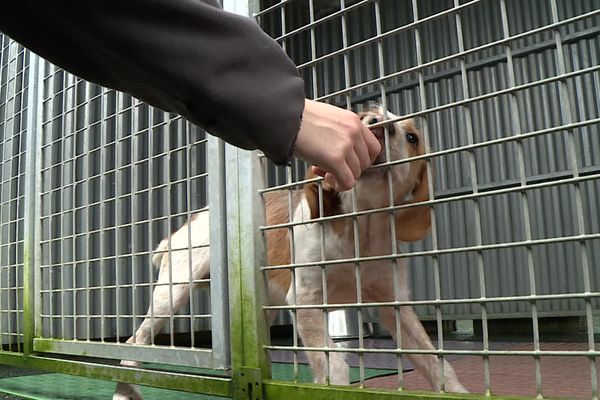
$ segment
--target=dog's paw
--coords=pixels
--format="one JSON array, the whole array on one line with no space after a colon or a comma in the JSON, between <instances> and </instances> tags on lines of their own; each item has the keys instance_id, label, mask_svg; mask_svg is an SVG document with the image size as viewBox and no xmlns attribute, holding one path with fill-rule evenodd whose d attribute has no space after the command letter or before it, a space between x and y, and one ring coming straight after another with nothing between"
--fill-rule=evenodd
<instances>
[{"instance_id":1,"label":"dog's paw","mask_svg":"<svg viewBox=\"0 0 600 400\"><path fill-rule=\"evenodd\" d=\"M118 382L115 391L113 395L113 400L143 400L143 397L138 386L126 383Z\"/></svg>"},{"instance_id":2,"label":"dog's paw","mask_svg":"<svg viewBox=\"0 0 600 400\"><path fill-rule=\"evenodd\" d=\"M342 353L335 353L330 355L330 383L333 385L350 385L349 371L349 367L343 357Z\"/></svg>"},{"instance_id":3,"label":"dog's paw","mask_svg":"<svg viewBox=\"0 0 600 400\"><path fill-rule=\"evenodd\" d=\"M469 393L469 392L460 382L456 381L454 382L447 382L445 385L445 391L451 393Z\"/></svg>"}]
</instances>

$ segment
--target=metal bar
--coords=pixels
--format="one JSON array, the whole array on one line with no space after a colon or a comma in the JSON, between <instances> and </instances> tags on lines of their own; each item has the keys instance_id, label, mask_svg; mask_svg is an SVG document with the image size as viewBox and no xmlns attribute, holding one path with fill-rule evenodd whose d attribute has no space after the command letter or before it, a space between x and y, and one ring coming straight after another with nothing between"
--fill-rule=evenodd
<instances>
[{"instance_id":1,"label":"metal bar","mask_svg":"<svg viewBox=\"0 0 600 400\"><path fill-rule=\"evenodd\" d=\"M109 365L78 360L76 361L32 355L26 358L14 353L0 351L0 364L5 364L17 367L39 369L55 372L121 382L128 382L162 388L226 397L230 397L232 392L231 380L226 377L199 376L188 373L179 373Z\"/></svg>"},{"instance_id":2,"label":"metal bar","mask_svg":"<svg viewBox=\"0 0 600 400\"><path fill-rule=\"evenodd\" d=\"M447 355L492 356L531 356L535 357L546 356L561 356L592 357L596 357L600 356L600 351L566 351L518 350L482 350L436 349L429 350L421 349L387 349L365 348L302 347L295 348L290 346L280 346L270 345L265 347L270 350L277 350L315 352L337 352L350 353L393 354L397 354L436 355L440 356Z\"/></svg>"},{"instance_id":3,"label":"metal bar","mask_svg":"<svg viewBox=\"0 0 600 400\"><path fill-rule=\"evenodd\" d=\"M575 299L592 299L600 297L600 292L592 292L588 293L568 293L560 294L508 296L478 298L458 299L413 300L386 302L366 302L360 303L361 307L393 307L423 305L432 305L469 304L486 304L490 303L522 301L526 302L546 300ZM274 306L264 306L263 309L268 310L290 310L320 308L337 309L354 308L359 304L353 303L332 303L325 305L296 305Z\"/></svg>"},{"instance_id":4,"label":"metal bar","mask_svg":"<svg viewBox=\"0 0 600 400\"><path fill-rule=\"evenodd\" d=\"M90 285L89 289L99 290L102 286L106 289L115 288L139 287L149 287L151 283L139 283L137 284L105 285ZM203 279L201 280L193 280L189 283L195 284L204 283L210 283L210 279ZM168 282L162 283L153 283L153 287L168 286L169 284ZM59 292L61 289L55 289L45 290L41 290L42 293ZM75 288L74 291L81 291L86 290L89 288ZM147 314L142 313L137 314L138 315L143 316ZM41 269L46 269L49 267L45 266ZM178 318L178 315L175 315L174 318ZM57 264L53 266L60 266L60 264ZM90 260L94 261L95 259ZM210 317L210 314L207 315Z\"/></svg>"},{"instance_id":5,"label":"metal bar","mask_svg":"<svg viewBox=\"0 0 600 400\"><path fill-rule=\"evenodd\" d=\"M286 3L287 4L292 2L296 0L280 0L280 2L274 4L259 11L253 13L252 15L256 18L264 15L268 13L277 9L283 9ZM227 9L225 6L224 4L224 8Z\"/></svg>"},{"instance_id":6,"label":"metal bar","mask_svg":"<svg viewBox=\"0 0 600 400\"><path fill-rule=\"evenodd\" d=\"M124 269L121 268L124 263L119 262L118 258L121 251L121 245L126 239L124 234L122 239L118 225L122 219L120 203L116 198L122 192L121 184L121 180L115 172L115 198L114 202L115 206L114 222L113 224L115 232L114 238L115 270L115 293L116 305L115 309L116 315L116 339L119 344L121 341L121 329L120 329L122 317L121 286L122 284L121 279ZM117 114L119 110L123 107L123 93L117 91L115 102L115 112L114 116L115 126L115 160L114 164L116 168L121 164L124 152L123 147L116 144L125 134L122 123ZM133 322L131 325L136 326Z\"/></svg>"},{"instance_id":7,"label":"metal bar","mask_svg":"<svg viewBox=\"0 0 600 400\"><path fill-rule=\"evenodd\" d=\"M293 400L302 400L306 399L317 400L345 399L360 400L375 400L392 398L394 399L417 400L430 400L445 399L449 400L470 399L477 398L472 395L467 394L433 393L404 391L380 389L358 389L349 387L327 386L292 383L273 381L268 380L263 382L263 391L264 395L267 400L276 400L280 399ZM520 400L525 400L525 397L507 396L490 396L489 399Z\"/></svg>"},{"instance_id":8,"label":"metal bar","mask_svg":"<svg viewBox=\"0 0 600 400\"><path fill-rule=\"evenodd\" d=\"M399 301L403 295L400 290L398 284L400 277L400 260L395 257L392 261L394 288L394 301ZM402 349L402 323L400 309L399 307L393 307L394 313L396 344L396 349ZM396 223L393 212L389 212L389 217L391 246L392 244L391 253L396 254L400 253L396 234ZM378 74L380 78L385 75L385 66L383 41L378 39L377 43L378 65ZM382 81L379 86L379 90L381 97L381 106L383 110L383 121L389 120L387 100L387 91L385 86ZM397 364L398 386L399 390L404 390L403 361L402 354L398 354L396 364ZM393 182L391 170L392 166L388 166L386 173L389 197L389 206L394 206L394 197ZM377 36L382 36L382 21L380 0L377 0L375 4L375 10L376 30ZM390 138L387 124L384 128L384 139L386 155L386 160L392 160L390 149Z\"/></svg>"},{"instance_id":9,"label":"metal bar","mask_svg":"<svg viewBox=\"0 0 600 400\"><path fill-rule=\"evenodd\" d=\"M32 233L34 241L33 246L37 252L33 258L34 267L33 272L33 300L34 330L33 335L38 337L42 336L43 329L41 316L43 308L43 300L41 295L42 283L41 264L42 266L42 251L41 246L42 230L41 207L42 203L41 186L41 167L43 164L41 146L43 142L44 127L42 126L44 110L43 104L41 100L44 95L44 91L43 72L48 64L41 57L37 57L38 60L37 73L34 78L37 82L37 93L35 97L36 109L35 130L37 137L37 165L34 166L34 172L37 176L36 188L37 192L34 199L35 212L33 215L36 220L34 229Z\"/></svg>"},{"instance_id":10,"label":"metal bar","mask_svg":"<svg viewBox=\"0 0 600 400\"><path fill-rule=\"evenodd\" d=\"M559 80L558 85L561 123L571 123L573 120L569 98L570 96L566 80ZM581 263L584 292L588 294L591 290L587 245L583 240L576 242L576 252L581 255ZM574 193L574 200L576 211L576 223L578 234L585 234L585 226L580 184L577 182L572 185ZM579 176L579 168L574 131L570 129L566 131L568 151L567 157L574 177ZM556 61L557 71L559 75L566 73L566 66L563 43L560 30L554 29L554 35L556 50ZM595 349L595 344L593 320L593 307L590 299L585 298L586 320L586 328L588 339L588 347L592 353ZM598 400L598 383L596 359L593 355L589 357L592 398ZM559 21L557 1L555 0L550 1L552 21L555 22ZM541 387L538 393L541 394Z\"/></svg>"},{"instance_id":11,"label":"metal bar","mask_svg":"<svg viewBox=\"0 0 600 400\"><path fill-rule=\"evenodd\" d=\"M227 251L227 233L226 214L227 210L225 189L226 185L225 168L225 145L223 141L214 137L210 136L208 141L207 160L207 168L209 172L208 185L210 239L211 312L212 342L214 368L228 368L231 364L230 358L229 311L227 301L228 296Z\"/></svg>"},{"instance_id":12,"label":"metal bar","mask_svg":"<svg viewBox=\"0 0 600 400\"><path fill-rule=\"evenodd\" d=\"M22 338L22 322L19 314L22 315L23 307L20 303L20 291L22 295L23 288L19 282L19 271L22 275L24 271L24 265L19 263L18 254L16 254L14 268L15 277L14 298L15 329L17 341L17 351L23 351ZM17 209L15 216L14 229L14 239L15 253L18 253L17 246L20 241L19 208L24 207L21 203L21 198L19 194L21 191L22 180L20 177L22 173L20 163L19 163L13 176L17 177L11 183L11 187L15 187L15 195L12 201L15 205ZM13 139L18 142L16 154L20 162L24 156L20 150L22 141L26 139L26 131L23 130L22 125L28 114L28 109L27 112L22 112L19 116L20 125L18 133ZM23 66L18 73L21 75L19 84L20 88L17 93L21 95L20 102L16 103L21 110L25 110L26 106L24 103L24 95L27 89L24 88L25 71L27 67ZM16 57L22 58L24 63L26 49L21 48Z\"/></svg>"},{"instance_id":13,"label":"metal bar","mask_svg":"<svg viewBox=\"0 0 600 400\"><path fill-rule=\"evenodd\" d=\"M60 291L59 291L61 310L60 309L61 333L62 338L65 338L66 325L65 316L65 308L64 293L65 283L63 270L65 255L63 252L64 247L64 224L62 223L63 215L60 216L61 223L60 224L59 243L60 248L59 252L60 272ZM71 130L71 125L67 116L68 111L73 107L72 101L65 88L68 85L69 81L74 81L74 77L65 73L63 78L61 94L63 95L60 113L61 115L61 133L68 132ZM61 206L64 204L64 188L61 187L59 192L57 193ZM60 150L62 154L65 154L65 141L64 139L60 141ZM60 173L64 176L65 165L64 164L60 166Z\"/></svg>"},{"instance_id":14,"label":"metal bar","mask_svg":"<svg viewBox=\"0 0 600 400\"><path fill-rule=\"evenodd\" d=\"M39 209L40 203L39 193L41 176L38 172L40 163L40 151L39 140L42 136L39 123L41 112L38 111L38 102L40 89L39 70L41 63L40 58L30 52L28 70L29 78L26 131L22 134L26 137L26 159L25 176L28 178L25 183L24 212L23 263L23 353L27 356L33 351L33 339L36 333L37 306L39 289L36 285L36 271L40 265L39 232Z\"/></svg>"},{"instance_id":15,"label":"metal bar","mask_svg":"<svg viewBox=\"0 0 600 400\"><path fill-rule=\"evenodd\" d=\"M131 267L132 273L132 314L139 314L136 311L136 301L140 296L138 281L140 281L138 274L138 259L134 250L139 247L137 237L133 229L131 229L132 257L132 263ZM132 316L133 338L133 344L137 342L137 332L145 318L150 318L150 330L151 344L154 344L155 336L159 333L154 331L154 304L152 298L155 287L154 279L150 279L149 283L150 301L147 311L141 322L134 316ZM132 143L130 156L131 160L132 181L131 185L134 189L140 186L138 175L135 170L135 162L140 160L139 151L140 146L135 144L136 140L141 142L141 138L135 138L131 133L131 139ZM148 214L151 219L154 213L153 188L153 158L148 159ZM139 109L141 105L138 101L132 98L131 117L131 131L136 133L139 129ZM148 153L153 155L153 142L149 127L152 123L153 111L151 107L148 112ZM151 221L149 224L149 240L148 247L150 250L149 259L152 260L153 256L153 225ZM148 276L153 277L154 271L154 267L150 261L147 266L148 272ZM130 220L135 222L136 218L134 211L134 207L130 208ZM136 198L134 193L129 194L132 204Z\"/></svg>"},{"instance_id":16,"label":"metal bar","mask_svg":"<svg viewBox=\"0 0 600 400\"><path fill-rule=\"evenodd\" d=\"M102 232L98 237L99 238L100 270L99 279L100 277L100 338L101 342L105 341L106 324L105 309L106 298L104 271L105 267L104 258L105 251L104 238L105 210L106 206L105 202L106 196L106 170L104 154L106 150L104 143L106 139L107 133L106 119L107 117L107 107L105 99L107 91L106 87L101 89L99 118L101 122L100 125L100 144L99 148L100 156L100 175L99 214L99 226Z\"/></svg>"},{"instance_id":17,"label":"metal bar","mask_svg":"<svg viewBox=\"0 0 600 400\"><path fill-rule=\"evenodd\" d=\"M86 339L90 342L92 329L91 324L91 301L90 290L91 282L90 277L92 269L90 264L91 250L92 241L89 234L90 228L90 221L87 217L85 222L86 242L85 247L86 249L85 254L87 258L84 264L86 267L86 272L85 287L87 288L86 293ZM82 167L86 174L89 170L89 154L90 150L89 133L84 136L82 142L85 156L82 160ZM90 198L89 181L85 181L82 185L82 197L86 204L85 211L85 215L90 215ZM91 122L91 115L90 106L89 103L84 106L84 114L83 118L86 125L89 126ZM91 84L87 82L84 83L85 91L85 98L90 99Z\"/></svg>"},{"instance_id":18,"label":"metal bar","mask_svg":"<svg viewBox=\"0 0 600 400\"><path fill-rule=\"evenodd\" d=\"M441 284L438 255L434 254L431 261L433 266L435 299L437 300L441 299ZM437 332L437 345L439 350L444 350L444 341L442 319L442 311L440 305L435 305L436 324ZM427 109L427 104L424 78L422 69L418 69L419 91L419 110ZM435 252L438 248L437 225L435 209L431 206L430 210L431 224L431 236L432 250ZM416 65L419 66L423 64L420 30L417 26L414 30L414 34L416 53ZM443 352L438 355L439 380L438 387L441 392L445 391L445 365ZM426 163L428 182L428 190L433 197L434 191L433 185L434 181L432 172L431 161L427 158ZM422 122L421 129L425 144L425 153L430 148L428 138L428 128L427 119ZM419 21L419 17L418 4L417 0L413 0L412 5L413 19L415 23Z\"/></svg>"},{"instance_id":19,"label":"metal bar","mask_svg":"<svg viewBox=\"0 0 600 400\"><path fill-rule=\"evenodd\" d=\"M481 214L479 202L477 198L471 201L472 208L474 213L475 236L475 240L477 247L483 245L481 221ZM477 265L479 284L480 298L486 298L486 287L485 268L482 251L477 251ZM481 315L482 329L483 349L488 351L489 347L488 316L487 304L488 303L481 303ZM478 181L476 161L473 151L468 151L471 185L473 193L477 193L479 185ZM464 115L468 144L474 144L473 122L469 105L464 105L462 108ZM465 58L461 58L460 63L462 94L462 98L466 99L470 97L470 93ZM489 358L484 356L483 359L484 381L484 392L486 396L491 395L491 387ZM456 31L459 53L465 50L461 16L459 12L455 16ZM454 0L455 7L459 4L459 0Z\"/></svg>"},{"instance_id":20,"label":"metal bar","mask_svg":"<svg viewBox=\"0 0 600 400\"><path fill-rule=\"evenodd\" d=\"M87 341L75 341L35 338L33 344L33 349L37 352L62 354L106 358L119 360L125 357L129 360L152 363L210 368L213 368L212 363L212 350L206 349L133 344Z\"/></svg>"},{"instance_id":21,"label":"metal bar","mask_svg":"<svg viewBox=\"0 0 600 400\"><path fill-rule=\"evenodd\" d=\"M523 213L523 221L526 241L532 238L528 196L528 192L524 191L520 193L521 208ZM536 296L536 282L534 260L533 254L531 246L525 246L527 254L528 264L529 287L531 296ZM519 176L521 181L521 185L527 185L526 176L525 156L521 139L516 141ZM522 131L519 116L517 100L513 92L510 97L511 115L511 123L514 131L518 137ZM537 303L535 300L530 302L532 317L534 349L539 351L539 329ZM516 85L514 66L511 49L508 41L504 46L507 60L508 78L508 83L509 87L515 87ZM542 397L542 386L541 363L540 357L534 357L535 367L536 391L539 397ZM503 33L505 39L510 37L509 25L505 1L501 0L501 10Z\"/></svg>"},{"instance_id":22,"label":"metal bar","mask_svg":"<svg viewBox=\"0 0 600 400\"><path fill-rule=\"evenodd\" d=\"M5 318L3 309L10 307L4 304L5 292L7 292L10 284L7 278L6 289L1 279L0 282L0 346L4 346L6 337L7 344L11 345L10 329L6 328L8 322L4 323ZM4 60L10 57L8 45L4 46L5 40L8 44L10 40L5 34L0 34L1 41L0 52L0 77L6 68L4 65ZM0 131L2 134L1 140L2 148L2 157L5 152L6 136L8 133L8 129L3 129ZM0 115L0 119L3 127L7 124L8 120L7 116L9 108L5 106L3 110L3 115ZM4 235L0 233L0 254L1 256L6 246L4 242ZM0 174L4 177L6 162L3 158L0 162ZM0 105L8 103L8 89L6 89L4 98L0 98ZM0 198L3 198L4 188L4 182L0 182ZM5 266L0 264L0 277L4 275ZM0 206L0 220L3 220L4 208ZM8 84L0 83L0 90L3 86ZM9 75L7 70L7 77Z\"/></svg>"},{"instance_id":23,"label":"metal bar","mask_svg":"<svg viewBox=\"0 0 600 400\"><path fill-rule=\"evenodd\" d=\"M188 290L189 318L190 348L195 347L195 321L194 314L195 306L194 299L193 270L192 247L192 233L191 222L192 214L190 209L192 205L192 199L190 178L192 167L192 150L190 130L191 124L187 121L183 121L183 128L185 132L185 141L186 145L185 156L185 184L186 202L185 206L187 226L187 239L188 276L190 285ZM213 348L215 347L215 339L214 334L215 330L212 326L212 319L211 322L211 328ZM207 158L207 154L210 154L205 147L204 157ZM211 309L214 305L211 301ZM209 236L212 237L212 231ZM211 161L207 160L207 163ZM209 194L210 197L210 189Z\"/></svg>"},{"instance_id":24,"label":"metal bar","mask_svg":"<svg viewBox=\"0 0 600 400\"><path fill-rule=\"evenodd\" d=\"M264 217L259 216L263 209L254 206L260 201L256 187L263 187L257 181L258 177L254 173L261 170L255 153L244 151L226 144L226 153L227 187L239 189L227 191L227 220L229 287L229 303L231 330L231 365L234 370L244 367L260 368L263 376L268 377L270 373L265 352L262 345L266 342L267 327L261 305L266 303L266 298L262 274L255 266L262 264L260 258L262 244L256 228L259 221L264 221Z\"/></svg>"},{"instance_id":25,"label":"metal bar","mask_svg":"<svg viewBox=\"0 0 600 400\"><path fill-rule=\"evenodd\" d=\"M49 80L48 89L50 101L48 103L48 109L49 107L48 115L54 116L58 113L55 109L53 99L55 95L55 89L54 78L57 72L57 68L53 65L50 65L50 71L51 71ZM54 274L54 268L50 268L48 271L48 277L47 288L53 288ZM54 294L50 293L46 300L50 314L53 314ZM54 321L52 317L48 318L49 326L48 333L50 337L54 337ZM53 260L53 249L51 245L48 248L48 252L47 256L48 260ZM50 227L48 227L48 231L49 237L52 236L52 231ZM43 106L43 113L46 114L46 111ZM49 127L50 131L52 132L52 127Z\"/></svg>"},{"instance_id":26,"label":"metal bar","mask_svg":"<svg viewBox=\"0 0 600 400\"><path fill-rule=\"evenodd\" d=\"M176 310L174 309L173 288L173 261L172 252L173 248L172 243L172 235L169 235L167 241L168 269L168 289L169 331L170 346L174 346L175 329L174 322L174 315ZM170 141L170 135L164 131L164 125L161 125L159 133L163 139L162 144L167 151L165 158L166 158L167 195L166 198L166 207L168 211L167 220L167 224L169 232L173 232L175 227L173 225L173 219L170 213L173 208L171 199L172 185L170 181L171 174L171 155L169 139ZM171 126L172 120L169 119L168 122L167 127ZM168 119L168 115L163 114L164 118ZM150 133L155 133L151 129Z\"/></svg>"}]
</instances>

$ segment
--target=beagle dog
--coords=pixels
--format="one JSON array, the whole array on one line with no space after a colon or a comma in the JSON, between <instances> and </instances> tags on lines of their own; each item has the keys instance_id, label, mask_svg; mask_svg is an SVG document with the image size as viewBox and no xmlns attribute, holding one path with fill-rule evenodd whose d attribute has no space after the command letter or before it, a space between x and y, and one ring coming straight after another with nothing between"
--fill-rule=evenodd
<instances>
[{"instance_id":1,"label":"beagle dog","mask_svg":"<svg viewBox=\"0 0 600 400\"><path fill-rule=\"evenodd\" d=\"M429 200L429 187L426 161L422 159L378 167L379 164L425 154L424 141L413 120L409 119L371 130L382 144L382 150L373 167L363 172L354 190L338 193L324 182L311 181L296 191L281 190L265 193L266 226L297 222L292 227L266 230L267 265L282 269L267 269L268 297L271 305L324 305L323 288L326 287L327 304L357 303L356 267L360 281L360 301L369 303L405 301L410 299L407 270L402 259L379 259L359 262L357 267L354 258L392 255L399 242L421 240L430 230L430 209L427 205L390 208ZM189 300L190 281L208 278L210 261L208 209L202 209L188 223L161 242L154 252L153 262L159 269L159 278L152 297L154 318L146 318L127 343L152 344L151 332L158 333L168 320L170 309L175 312ZM405 354L413 365L430 383L435 391L440 391L442 381L447 392L466 392L447 360L441 369L437 356L431 354ZM323 351L306 351L315 383L349 384L349 367L340 352L330 352L328 358ZM296 312L297 330L304 346L308 348L337 347L326 332L322 309L298 308ZM412 307L402 305L399 309L401 342L403 349L435 350ZM379 307L380 321L395 340L397 332L394 307ZM143 398L135 385L118 383L113 400ZM384 117L382 108L374 108L359 115L365 126L383 122ZM321 266L310 264L328 261L324 275ZM122 365L137 366L137 361L122 361ZM292 196L292 216L289 215L289 196ZM291 260L290 245L294 246L294 260ZM303 267L286 268L292 262ZM354 260L346 263L335 263L335 260ZM310 171L306 178L314 178ZM295 281L295 291L290 285ZM443 369L443 381L439 375Z\"/></svg>"}]
</instances>

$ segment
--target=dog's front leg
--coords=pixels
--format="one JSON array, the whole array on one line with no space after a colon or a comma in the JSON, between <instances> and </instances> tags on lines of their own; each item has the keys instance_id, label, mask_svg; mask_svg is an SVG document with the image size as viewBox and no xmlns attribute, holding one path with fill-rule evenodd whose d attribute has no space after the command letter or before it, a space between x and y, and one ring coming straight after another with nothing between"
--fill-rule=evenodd
<instances>
[{"instance_id":1,"label":"dog's front leg","mask_svg":"<svg viewBox=\"0 0 600 400\"><path fill-rule=\"evenodd\" d=\"M418 371L422 373L436 391L443 389L447 392L464 393L468 392L459 381L452 366L445 359L443 369L444 373L443 386L440 377L440 367L438 358L434 355L427 355L407 354L407 357ZM405 306L400 308L401 332L401 340L402 348L409 349L434 350L435 349L430 339L412 307ZM396 340L396 327L393 309L389 307L380 308L381 321Z\"/></svg>"},{"instance_id":2,"label":"dog's front leg","mask_svg":"<svg viewBox=\"0 0 600 400\"><path fill-rule=\"evenodd\" d=\"M329 383L337 385L349 385L349 368L341 352L333 352L327 353L320 351L306 351L314 377L315 383ZM335 344L331 339L325 327L322 309L297 309L297 326L300 337L305 347L336 348ZM303 268L302 271L296 271L296 282L298 282L296 293L296 305L312 305L323 304L323 297L320 270L316 268ZM287 297L288 304L293 304L291 289Z\"/></svg>"}]
</instances>

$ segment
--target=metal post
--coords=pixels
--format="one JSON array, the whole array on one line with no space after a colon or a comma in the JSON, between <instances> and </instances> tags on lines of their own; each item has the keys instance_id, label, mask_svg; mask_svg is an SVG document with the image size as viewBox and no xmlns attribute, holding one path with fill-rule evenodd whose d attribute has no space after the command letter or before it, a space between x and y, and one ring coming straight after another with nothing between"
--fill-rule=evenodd
<instances>
[{"instance_id":1,"label":"metal post","mask_svg":"<svg viewBox=\"0 0 600 400\"><path fill-rule=\"evenodd\" d=\"M211 263L210 267L211 285L211 312L212 316L211 323L213 358L213 368L228 368L230 364L229 339L229 311L227 306L228 290L227 261L226 207L225 178L225 145L223 141L214 137L210 136L208 142L207 170L209 171L208 182L210 241Z\"/></svg>"},{"instance_id":2,"label":"metal post","mask_svg":"<svg viewBox=\"0 0 600 400\"><path fill-rule=\"evenodd\" d=\"M266 352L263 347L266 342L267 327L262 307L265 303L264 285L258 267L264 257L261 238L258 232L259 222L264 220L262 209L259 205L260 198L258 192L260 186L259 161L256 153L242 150L226 145L227 188L231 188L227 194L227 212L228 260L230 292L231 344L232 357L231 362L234 372L242 367L260 369L264 378L269 374Z\"/></svg>"},{"instance_id":3,"label":"metal post","mask_svg":"<svg viewBox=\"0 0 600 400\"><path fill-rule=\"evenodd\" d=\"M258 189L265 187L261 171L259 158L256 152L250 152L226 145L225 151L226 167L226 184L228 188L226 204L227 225L231 343L231 365L233 370L234 388L234 398L262 398L262 379L270 377L270 370L265 346L267 342L267 327L265 313L262 306L266 304L265 281L259 267L264 259L263 243L258 231L259 224L264 220L263 209ZM223 0L224 10L247 16L259 10L259 2L254 0Z\"/></svg>"},{"instance_id":4,"label":"metal post","mask_svg":"<svg viewBox=\"0 0 600 400\"><path fill-rule=\"evenodd\" d=\"M30 52L29 67L29 81L27 110L26 151L25 191L24 238L23 295L23 327L24 341L23 352L27 357L33 350L33 340L36 330L36 323L40 312L39 301L39 279L38 268L40 264L39 240L40 234L40 221L39 217L41 176L40 172L41 160L40 154L41 120L41 114L38 110L38 106L42 104L42 92L41 88L42 76L42 60Z\"/></svg>"}]
</instances>

